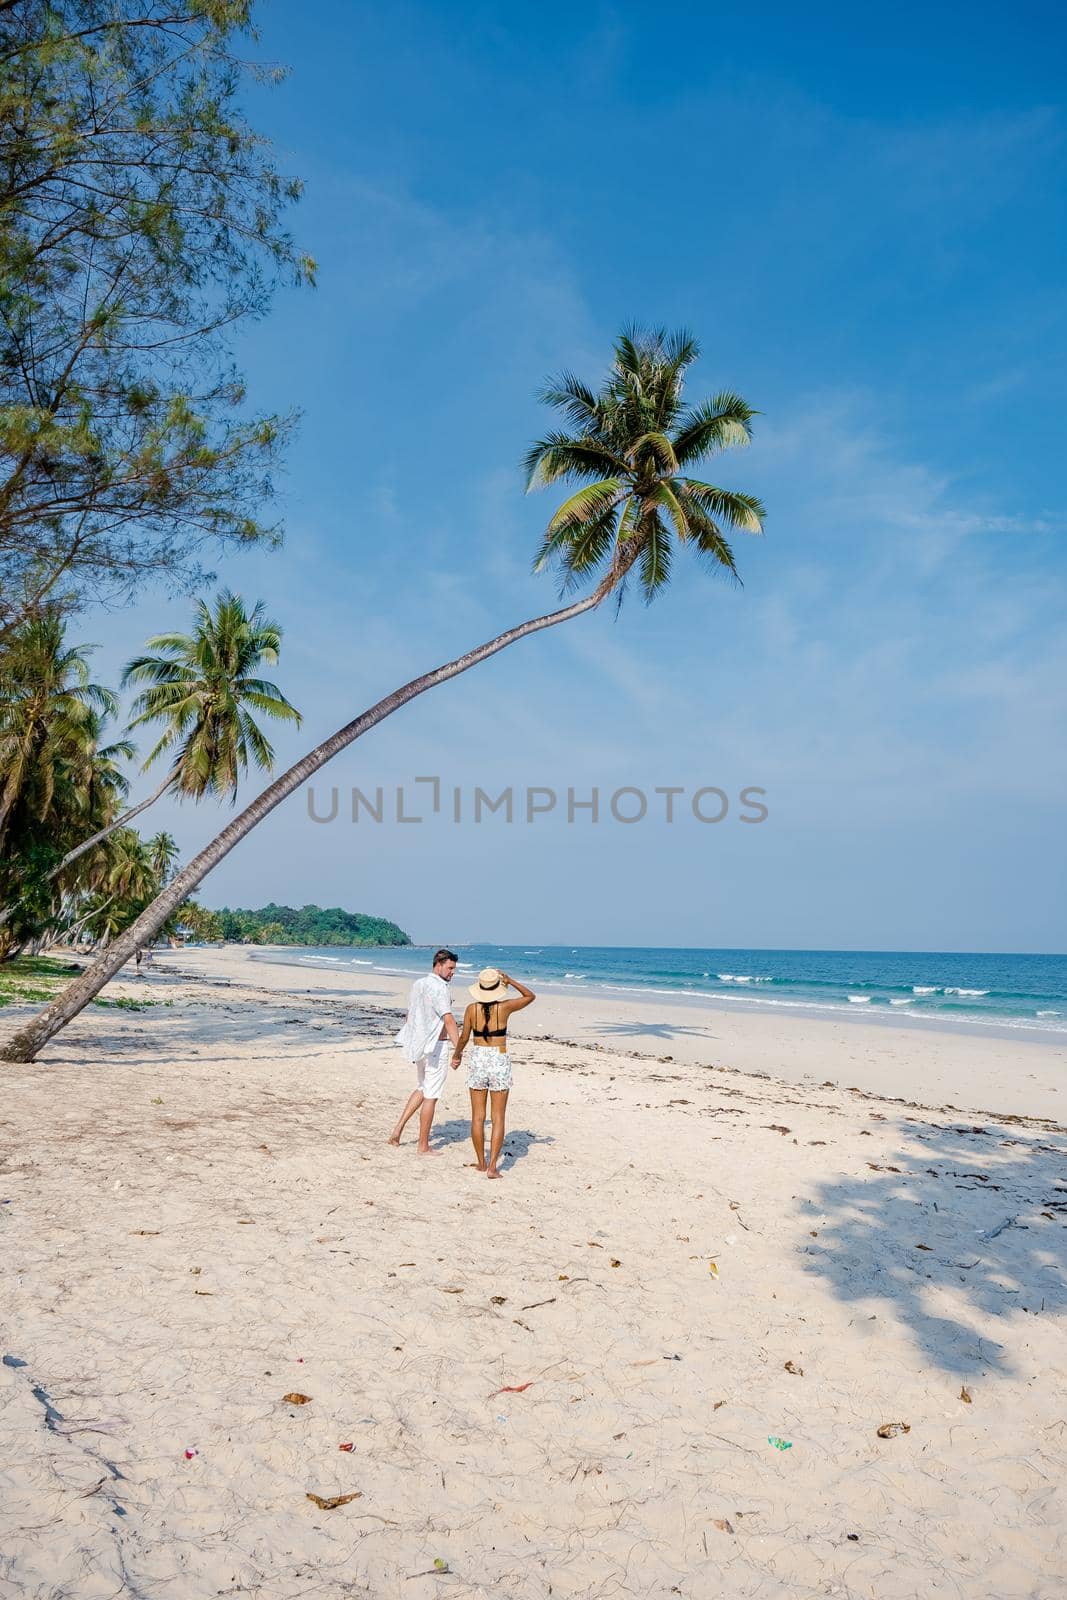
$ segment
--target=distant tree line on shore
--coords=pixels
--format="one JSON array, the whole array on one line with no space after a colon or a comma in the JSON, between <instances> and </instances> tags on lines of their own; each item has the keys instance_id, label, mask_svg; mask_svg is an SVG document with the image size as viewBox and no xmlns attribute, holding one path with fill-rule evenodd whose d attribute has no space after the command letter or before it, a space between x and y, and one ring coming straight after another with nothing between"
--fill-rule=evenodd
<instances>
[{"instance_id":1,"label":"distant tree line on shore","mask_svg":"<svg viewBox=\"0 0 1067 1600\"><path fill-rule=\"evenodd\" d=\"M182 914L182 922L188 933L210 942L220 941L299 946L406 946L412 943L409 935L393 922L383 918L310 904L298 909L271 903L259 909L227 908L212 910L196 905L187 906Z\"/></svg>"}]
</instances>

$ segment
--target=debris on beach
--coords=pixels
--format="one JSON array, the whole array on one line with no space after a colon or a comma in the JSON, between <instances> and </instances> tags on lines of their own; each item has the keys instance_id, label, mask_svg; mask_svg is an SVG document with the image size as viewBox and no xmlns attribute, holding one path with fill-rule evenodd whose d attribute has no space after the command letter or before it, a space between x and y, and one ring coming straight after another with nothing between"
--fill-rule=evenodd
<instances>
[{"instance_id":1,"label":"debris on beach","mask_svg":"<svg viewBox=\"0 0 1067 1600\"><path fill-rule=\"evenodd\" d=\"M803 1368L799 1367L791 1360L787 1360L784 1364L784 1370L789 1373L800 1377L804 1376Z\"/></svg>"},{"instance_id":2,"label":"debris on beach","mask_svg":"<svg viewBox=\"0 0 1067 1600\"><path fill-rule=\"evenodd\" d=\"M612 1268L618 1268L622 1266L621 1260L615 1258L611 1258L610 1264Z\"/></svg>"},{"instance_id":3,"label":"debris on beach","mask_svg":"<svg viewBox=\"0 0 1067 1600\"><path fill-rule=\"evenodd\" d=\"M723 1518L721 1519L713 1519L713 1525L718 1531L733 1535L736 1531L733 1525L728 1519Z\"/></svg>"},{"instance_id":4,"label":"debris on beach","mask_svg":"<svg viewBox=\"0 0 1067 1600\"><path fill-rule=\"evenodd\" d=\"M504 1386L491 1394L490 1398L503 1393L521 1393L528 1389L536 1380L529 1380L521 1384L513 1386Z\"/></svg>"},{"instance_id":5,"label":"debris on beach","mask_svg":"<svg viewBox=\"0 0 1067 1600\"><path fill-rule=\"evenodd\" d=\"M968 1388L964 1384L961 1388L959 1396L960 1400L968 1404L972 1404L972 1396Z\"/></svg>"},{"instance_id":6,"label":"debris on beach","mask_svg":"<svg viewBox=\"0 0 1067 1600\"><path fill-rule=\"evenodd\" d=\"M342 1452L352 1452L354 1449L354 1442L345 1442L339 1444L338 1449Z\"/></svg>"},{"instance_id":7,"label":"debris on beach","mask_svg":"<svg viewBox=\"0 0 1067 1600\"><path fill-rule=\"evenodd\" d=\"M768 1436L768 1443L781 1452L792 1448L792 1442L784 1439L778 1436Z\"/></svg>"},{"instance_id":8,"label":"debris on beach","mask_svg":"<svg viewBox=\"0 0 1067 1600\"><path fill-rule=\"evenodd\" d=\"M717 1279L719 1278L719 1269L715 1260L711 1260L709 1263L709 1271L712 1276Z\"/></svg>"},{"instance_id":9,"label":"debris on beach","mask_svg":"<svg viewBox=\"0 0 1067 1600\"><path fill-rule=\"evenodd\" d=\"M502 1305L506 1303L506 1297L502 1295L494 1295L490 1297L490 1303L496 1305Z\"/></svg>"},{"instance_id":10,"label":"debris on beach","mask_svg":"<svg viewBox=\"0 0 1067 1600\"><path fill-rule=\"evenodd\" d=\"M309 1491L305 1496L319 1508L325 1510L331 1510L362 1497L362 1492L357 1491L335 1496L325 1497Z\"/></svg>"},{"instance_id":11,"label":"debris on beach","mask_svg":"<svg viewBox=\"0 0 1067 1600\"><path fill-rule=\"evenodd\" d=\"M190 1460L196 1457L199 1453L197 1449L186 1448L184 1451L184 1457L186 1460Z\"/></svg>"},{"instance_id":12,"label":"debris on beach","mask_svg":"<svg viewBox=\"0 0 1067 1600\"><path fill-rule=\"evenodd\" d=\"M900 1433L908 1433L911 1431L910 1424L902 1422L891 1422L879 1426L877 1430L877 1436L884 1439L888 1439L893 1437Z\"/></svg>"},{"instance_id":13,"label":"debris on beach","mask_svg":"<svg viewBox=\"0 0 1067 1600\"><path fill-rule=\"evenodd\" d=\"M301 1406L310 1403L312 1397L296 1391L285 1394L282 1398L285 1403Z\"/></svg>"}]
</instances>

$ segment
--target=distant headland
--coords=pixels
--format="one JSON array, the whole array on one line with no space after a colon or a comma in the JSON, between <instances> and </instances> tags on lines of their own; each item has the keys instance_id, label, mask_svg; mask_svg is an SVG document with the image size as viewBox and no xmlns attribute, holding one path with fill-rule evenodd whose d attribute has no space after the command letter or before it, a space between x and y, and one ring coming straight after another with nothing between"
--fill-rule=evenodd
<instances>
[{"instance_id":1,"label":"distant headland","mask_svg":"<svg viewBox=\"0 0 1067 1600\"><path fill-rule=\"evenodd\" d=\"M392 921L379 917L309 904L297 909L272 903L257 909L223 907L213 911L199 906L188 930L197 938L210 942L234 942L309 947L334 946L410 946L412 941L409 935Z\"/></svg>"}]
</instances>

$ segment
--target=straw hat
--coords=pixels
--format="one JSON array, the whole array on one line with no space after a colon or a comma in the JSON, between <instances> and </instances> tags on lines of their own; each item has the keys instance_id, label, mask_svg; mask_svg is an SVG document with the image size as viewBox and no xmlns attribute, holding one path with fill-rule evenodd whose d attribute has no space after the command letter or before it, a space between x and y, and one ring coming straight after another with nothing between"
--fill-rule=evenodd
<instances>
[{"instance_id":1,"label":"straw hat","mask_svg":"<svg viewBox=\"0 0 1067 1600\"><path fill-rule=\"evenodd\" d=\"M497 968L487 967L480 972L476 983L469 986L468 992L474 1000L484 1003L493 1003L507 998L508 985Z\"/></svg>"}]
</instances>

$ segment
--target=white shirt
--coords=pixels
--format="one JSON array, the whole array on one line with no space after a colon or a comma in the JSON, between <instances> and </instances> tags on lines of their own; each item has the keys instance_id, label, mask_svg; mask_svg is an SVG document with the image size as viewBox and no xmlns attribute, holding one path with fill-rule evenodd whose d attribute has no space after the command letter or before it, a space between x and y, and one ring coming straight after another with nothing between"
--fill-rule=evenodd
<instances>
[{"instance_id":1,"label":"white shirt","mask_svg":"<svg viewBox=\"0 0 1067 1600\"><path fill-rule=\"evenodd\" d=\"M439 975L431 972L413 983L406 1022L395 1037L395 1042L403 1048L407 1061L415 1063L431 1052L441 1035L443 1019L452 1012L452 998L450 985Z\"/></svg>"}]
</instances>

